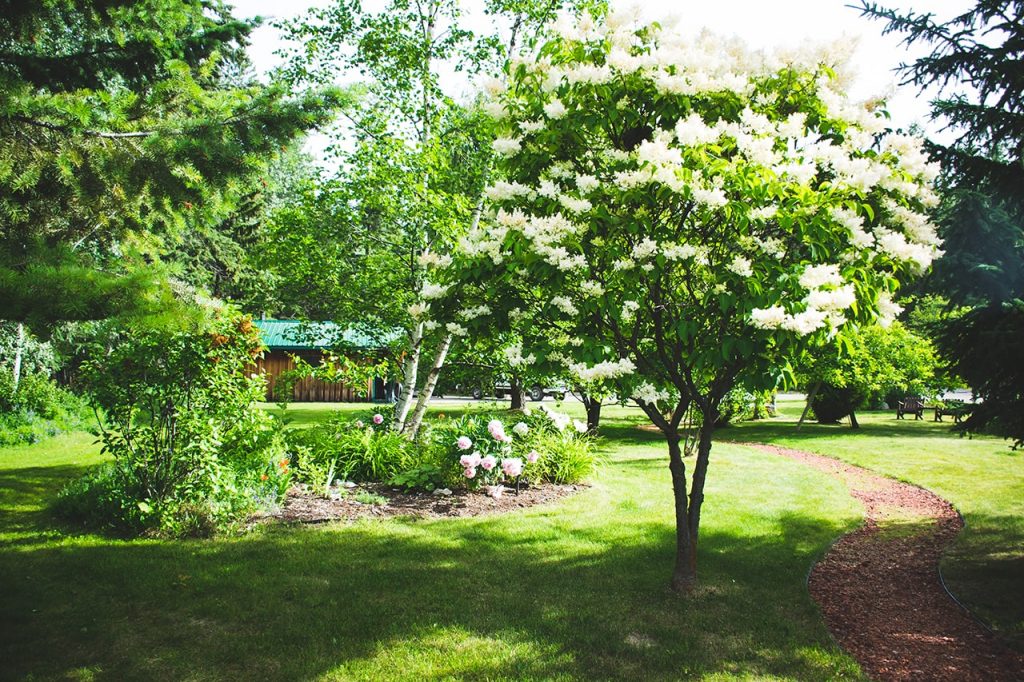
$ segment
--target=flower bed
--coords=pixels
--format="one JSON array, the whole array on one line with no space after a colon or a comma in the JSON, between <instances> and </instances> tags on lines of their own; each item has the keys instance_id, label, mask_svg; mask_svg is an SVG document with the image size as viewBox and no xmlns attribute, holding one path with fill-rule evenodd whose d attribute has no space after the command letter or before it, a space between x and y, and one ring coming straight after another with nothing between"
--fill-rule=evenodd
<instances>
[{"instance_id":1,"label":"flower bed","mask_svg":"<svg viewBox=\"0 0 1024 682\"><path fill-rule=\"evenodd\" d=\"M453 490L447 495L418 491L406 491L383 483L366 483L347 490L347 494L330 494L326 497L298 486L291 489L283 506L273 513L267 515L265 519L294 523L319 523L335 521L352 521L364 518L410 517L425 518L467 517L509 512L555 501L573 494L588 487L581 484L559 484L545 483L521 486L520 490L511 489L496 497L481 490L475 491L464 489ZM370 503L360 501L360 493L382 498L384 502ZM336 487L331 493L341 493Z\"/></svg>"},{"instance_id":2,"label":"flower bed","mask_svg":"<svg viewBox=\"0 0 1024 682\"><path fill-rule=\"evenodd\" d=\"M578 484L591 474L596 462L595 449L583 423L548 409L518 415L507 423L496 414L483 412L454 419L437 418L429 422L418 440L413 443L388 429L389 420L379 413L353 418L340 417L312 428L291 432L290 441L296 479L307 493L328 499L339 496L338 481L352 481L363 485L378 484L401 491L431 493L438 490L481 492L498 499L508 490L534 489L543 484Z\"/></svg>"}]
</instances>

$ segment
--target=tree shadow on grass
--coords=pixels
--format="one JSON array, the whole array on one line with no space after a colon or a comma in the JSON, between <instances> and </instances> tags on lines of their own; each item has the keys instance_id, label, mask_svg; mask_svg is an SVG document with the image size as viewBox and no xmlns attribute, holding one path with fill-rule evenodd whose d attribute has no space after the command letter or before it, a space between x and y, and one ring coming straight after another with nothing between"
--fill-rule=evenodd
<instances>
[{"instance_id":1,"label":"tree shadow on grass","mask_svg":"<svg viewBox=\"0 0 1024 682\"><path fill-rule=\"evenodd\" d=\"M666 679L728 674L816 679L859 676L854 665L829 640L803 585L809 563L843 529L808 515L793 514L779 518L773 530L761 535L706 533L702 539L702 586L686 600L666 590L675 539L670 525L628 521L610 528L573 525L570 516L533 511L528 530L514 517L466 521L365 523L321 528L273 528L257 536L218 542L85 542L0 553L0 579L11 596L0 604L4 632L0 652L9 676L63 677L74 671L93 670L112 678L180 679L185 678L305 679L328 674L347 677Z\"/></svg>"},{"instance_id":2,"label":"tree shadow on grass","mask_svg":"<svg viewBox=\"0 0 1024 682\"><path fill-rule=\"evenodd\" d=\"M865 438L899 438L903 439L948 438L958 436L949 422L897 420L888 413L868 413L860 418L861 427L855 430L847 424L819 424L815 422L805 422L798 431L796 420L764 420L743 422L716 430L715 439L722 441L743 441L770 442L780 439L791 441L806 441L827 437L840 437L852 439ZM1005 454L1013 456L1019 452L1010 449L1008 440Z\"/></svg>"},{"instance_id":3,"label":"tree shadow on grass","mask_svg":"<svg viewBox=\"0 0 1024 682\"><path fill-rule=\"evenodd\" d=\"M0 469L0 546L19 544L35 544L41 541L40 536L56 532L56 520L47 505L68 482L83 475L96 466L60 465L59 466L29 467L14 469Z\"/></svg>"}]
</instances>

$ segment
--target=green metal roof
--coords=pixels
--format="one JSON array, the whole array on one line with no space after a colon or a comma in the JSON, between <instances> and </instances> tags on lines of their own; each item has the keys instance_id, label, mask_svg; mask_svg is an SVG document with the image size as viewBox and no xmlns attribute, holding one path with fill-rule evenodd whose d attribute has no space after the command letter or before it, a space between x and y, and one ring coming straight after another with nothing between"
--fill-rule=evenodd
<instances>
[{"instance_id":1,"label":"green metal roof","mask_svg":"<svg viewBox=\"0 0 1024 682\"><path fill-rule=\"evenodd\" d=\"M359 348L377 348L383 345L387 340L374 339L368 335L351 329L343 329L336 323L329 321L271 320L260 319L252 321L260 331L261 340L269 350L316 350L329 349L342 345Z\"/></svg>"}]
</instances>

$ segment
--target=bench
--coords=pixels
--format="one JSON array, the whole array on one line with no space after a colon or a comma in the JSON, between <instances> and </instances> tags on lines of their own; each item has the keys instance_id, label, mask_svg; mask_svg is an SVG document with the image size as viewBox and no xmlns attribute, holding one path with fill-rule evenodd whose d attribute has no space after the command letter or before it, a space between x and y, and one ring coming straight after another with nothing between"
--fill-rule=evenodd
<instances>
[{"instance_id":1,"label":"bench","mask_svg":"<svg viewBox=\"0 0 1024 682\"><path fill-rule=\"evenodd\" d=\"M923 420L923 413L925 408L924 401L921 397L907 397L902 400L897 402L897 419L903 419L905 414L913 414L916 420Z\"/></svg>"},{"instance_id":2,"label":"bench","mask_svg":"<svg viewBox=\"0 0 1024 682\"><path fill-rule=\"evenodd\" d=\"M949 401L948 403L934 406L934 421L939 422L943 421L943 416L952 416L955 423L960 423L964 417L969 415L973 407L961 401Z\"/></svg>"}]
</instances>

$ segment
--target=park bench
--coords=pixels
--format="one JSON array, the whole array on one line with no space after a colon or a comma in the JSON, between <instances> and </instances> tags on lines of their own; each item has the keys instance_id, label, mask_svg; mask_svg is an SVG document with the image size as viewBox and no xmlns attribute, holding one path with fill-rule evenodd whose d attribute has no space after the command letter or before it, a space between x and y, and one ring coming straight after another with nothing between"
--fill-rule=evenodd
<instances>
[{"instance_id":1,"label":"park bench","mask_svg":"<svg viewBox=\"0 0 1024 682\"><path fill-rule=\"evenodd\" d=\"M925 407L923 398L919 397L908 396L902 400L897 402L897 419L903 419L905 414L913 414L916 420L923 420L923 414Z\"/></svg>"},{"instance_id":2,"label":"park bench","mask_svg":"<svg viewBox=\"0 0 1024 682\"><path fill-rule=\"evenodd\" d=\"M943 421L943 416L952 416L955 423L960 423L964 417L969 415L972 409L971 405L966 404L962 401L949 401L944 404L939 404L934 407L934 421L940 422Z\"/></svg>"}]
</instances>

